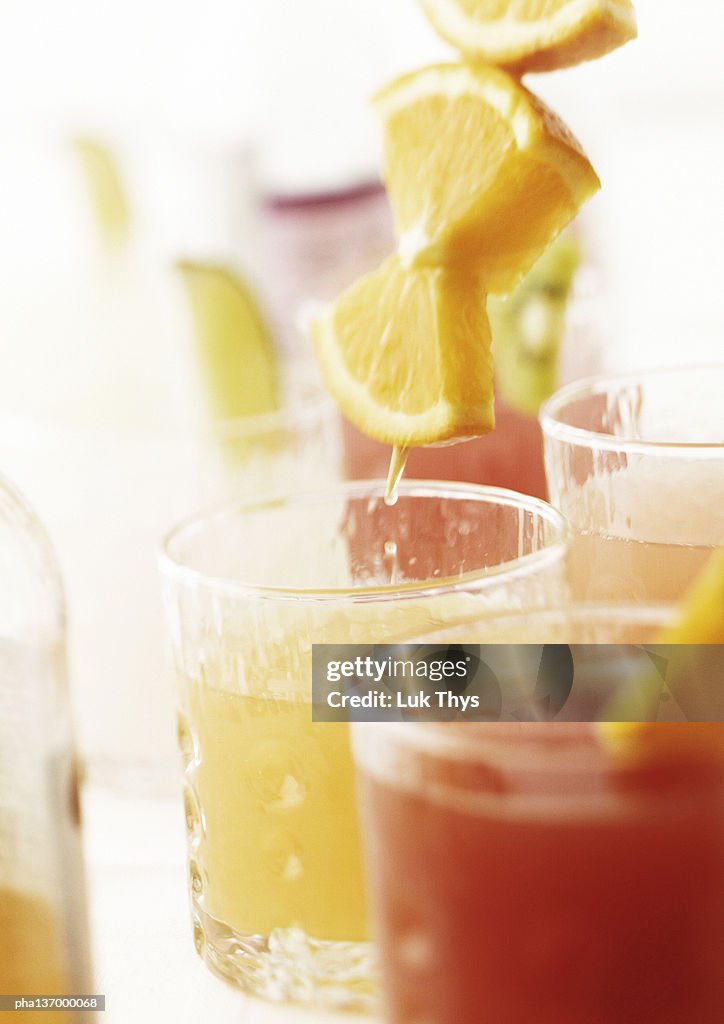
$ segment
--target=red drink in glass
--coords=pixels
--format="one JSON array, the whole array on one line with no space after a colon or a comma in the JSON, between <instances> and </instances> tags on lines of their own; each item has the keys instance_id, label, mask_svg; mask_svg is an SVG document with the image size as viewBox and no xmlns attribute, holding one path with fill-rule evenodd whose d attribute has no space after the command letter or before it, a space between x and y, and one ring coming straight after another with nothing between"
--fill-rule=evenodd
<instances>
[{"instance_id":1,"label":"red drink in glass","mask_svg":"<svg viewBox=\"0 0 724 1024\"><path fill-rule=\"evenodd\" d=\"M686 723L653 725L636 755L617 754L599 725L478 723L426 725L359 725L357 751L362 770L362 797L389 1023L402 1024L714 1024L724 1018L724 726Z\"/></svg>"}]
</instances>

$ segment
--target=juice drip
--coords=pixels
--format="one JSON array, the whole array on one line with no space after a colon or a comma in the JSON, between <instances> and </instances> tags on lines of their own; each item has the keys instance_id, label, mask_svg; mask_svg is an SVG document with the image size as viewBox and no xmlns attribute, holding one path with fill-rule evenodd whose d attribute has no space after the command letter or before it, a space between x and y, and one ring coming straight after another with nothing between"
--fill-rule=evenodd
<instances>
[{"instance_id":1,"label":"juice drip","mask_svg":"<svg viewBox=\"0 0 724 1024\"><path fill-rule=\"evenodd\" d=\"M404 472L404 471L411 448L403 446L394 446L392 452L388 473L384 500L386 505L391 506L395 505L397 501L397 488Z\"/></svg>"}]
</instances>

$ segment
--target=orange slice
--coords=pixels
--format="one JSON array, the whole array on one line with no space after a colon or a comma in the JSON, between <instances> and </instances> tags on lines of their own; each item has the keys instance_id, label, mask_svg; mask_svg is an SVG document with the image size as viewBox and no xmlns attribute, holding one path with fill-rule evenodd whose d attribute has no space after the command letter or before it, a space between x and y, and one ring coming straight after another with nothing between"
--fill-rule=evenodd
<instances>
[{"instance_id":1,"label":"orange slice","mask_svg":"<svg viewBox=\"0 0 724 1024\"><path fill-rule=\"evenodd\" d=\"M315 318L311 333L327 387L349 420L372 438L401 447L431 443L490 432L494 425L492 368L485 292L477 277L444 267L405 269L396 256L357 282Z\"/></svg>"},{"instance_id":2,"label":"orange slice","mask_svg":"<svg viewBox=\"0 0 724 1024\"><path fill-rule=\"evenodd\" d=\"M476 267L490 293L508 293L601 184L580 146L560 119L516 80L497 68L459 64L430 66L400 78L378 95L375 102L385 128L385 177L400 240L400 256L406 266L452 263Z\"/></svg>"},{"instance_id":3,"label":"orange slice","mask_svg":"<svg viewBox=\"0 0 724 1024\"><path fill-rule=\"evenodd\" d=\"M635 12L631 0L420 0L421 5L436 30L442 37L469 56L513 69L518 73L553 70L570 66L604 55L636 37L637 32Z\"/></svg>"}]
</instances>

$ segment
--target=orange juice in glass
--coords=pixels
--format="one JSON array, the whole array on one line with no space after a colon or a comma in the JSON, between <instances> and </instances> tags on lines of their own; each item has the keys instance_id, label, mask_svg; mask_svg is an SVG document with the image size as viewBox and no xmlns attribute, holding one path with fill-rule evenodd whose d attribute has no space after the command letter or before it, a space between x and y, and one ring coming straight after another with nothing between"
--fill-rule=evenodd
<instances>
[{"instance_id":1,"label":"orange juice in glass","mask_svg":"<svg viewBox=\"0 0 724 1024\"><path fill-rule=\"evenodd\" d=\"M369 940L351 756L346 724L312 721L312 645L316 643L385 643L423 630L477 619L483 609L538 604L560 594L567 533L561 516L544 503L504 491L451 484L403 483L396 506L385 505L383 483L345 484L327 491L246 501L180 527L167 541L163 561L167 616L180 689L179 737L182 752L193 925L197 951L213 970L245 989L273 1000L362 1009L374 1006L374 960Z\"/></svg>"}]
</instances>

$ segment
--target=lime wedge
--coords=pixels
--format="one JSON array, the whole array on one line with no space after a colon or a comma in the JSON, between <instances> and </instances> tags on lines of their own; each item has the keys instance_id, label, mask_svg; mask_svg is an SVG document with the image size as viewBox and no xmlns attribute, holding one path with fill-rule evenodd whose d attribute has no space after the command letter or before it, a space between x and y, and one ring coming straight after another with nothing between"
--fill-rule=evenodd
<instances>
[{"instance_id":1,"label":"lime wedge","mask_svg":"<svg viewBox=\"0 0 724 1024\"><path fill-rule=\"evenodd\" d=\"M110 247L122 246L128 239L131 224L130 207L117 163L108 149L99 142L91 138L76 138L73 142L73 148L78 158L84 177L96 224L103 239Z\"/></svg>"},{"instance_id":2,"label":"lime wedge","mask_svg":"<svg viewBox=\"0 0 724 1024\"><path fill-rule=\"evenodd\" d=\"M510 407L527 415L536 416L541 405L559 386L559 359L566 326L566 316L571 289L581 258L579 244L571 233L565 233L543 255L508 299L490 296L488 307L493 339L492 347L498 392Z\"/></svg>"},{"instance_id":3,"label":"lime wedge","mask_svg":"<svg viewBox=\"0 0 724 1024\"><path fill-rule=\"evenodd\" d=\"M215 417L220 420L264 414L278 409L280 402L279 365L271 333L249 286L237 273L221 266L185 261L177 265L184 279L189 297L199 352L211 398L211 404Z\"/></svg>"}]
</instances>

